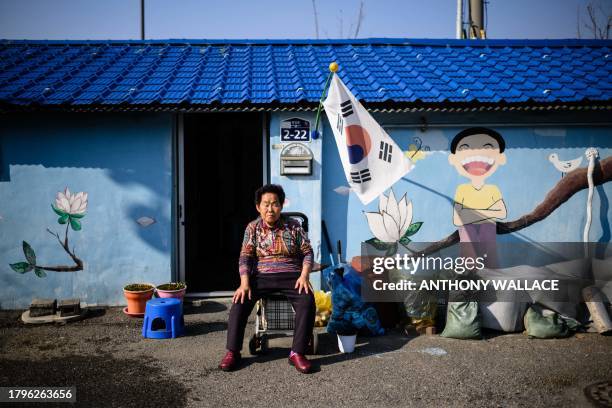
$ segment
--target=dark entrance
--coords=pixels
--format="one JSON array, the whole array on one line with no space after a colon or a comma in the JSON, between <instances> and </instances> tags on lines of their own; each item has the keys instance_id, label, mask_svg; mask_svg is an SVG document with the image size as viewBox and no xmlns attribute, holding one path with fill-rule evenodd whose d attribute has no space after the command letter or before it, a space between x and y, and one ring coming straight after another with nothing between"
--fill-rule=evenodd
<instances>
[{"instance_id":1,"label":"dark entrance","mask_svg":"<svg viewBox=\"0 0 612 408\"><path fill-rule=\"evenodd\" d=\"M263 115L259 113L204 113L200 114L185 114L184 120L185 258L185 276L189 292L233 291L239 286L238 257L246 224L257 216L254 204L254 191L262 185L263 171L262 136L262 125Z\"/></svg>"}]
</instances>

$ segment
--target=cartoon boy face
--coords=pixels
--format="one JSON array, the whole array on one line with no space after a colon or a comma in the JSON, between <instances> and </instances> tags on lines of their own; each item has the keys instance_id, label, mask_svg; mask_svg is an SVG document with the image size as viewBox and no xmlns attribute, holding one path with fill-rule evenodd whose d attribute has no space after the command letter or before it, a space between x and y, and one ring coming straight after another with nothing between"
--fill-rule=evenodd
<instances>
[{"instance_id":1,"label":"cartoon boy face","mask_svg":"<svg viewBox=\"0 0 612 408\"><path fill-rule=\"evenodd\" d=\"M503 138L499 141L488 133L475 133L463 136L459 135L455 138L451 144L451 153L448 158L449 162L457 171L461 175L469 179L473 184L482 182L496 171L499 166L506 164L506 157L504 153Z\"/></svg>"}]
</instances>

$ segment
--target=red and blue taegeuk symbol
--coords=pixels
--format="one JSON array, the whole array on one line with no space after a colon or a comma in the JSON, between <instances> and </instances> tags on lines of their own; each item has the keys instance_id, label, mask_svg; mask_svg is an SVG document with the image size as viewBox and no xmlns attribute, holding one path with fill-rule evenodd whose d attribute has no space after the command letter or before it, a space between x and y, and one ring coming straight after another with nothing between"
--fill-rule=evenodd
<instances>
[{"instance_id":1,"label":"red and blue taegeuk symbol","mask_svg":"<svg viewBox=\"0 0 612 408\"><path fill-rule=\"evenodd\" d=\"M344 130L345 134L349 160L350 164L357 164L367 156L371 148L371 140L367 131L359 125L349 125Z\"/></svg>"}]
</instances>

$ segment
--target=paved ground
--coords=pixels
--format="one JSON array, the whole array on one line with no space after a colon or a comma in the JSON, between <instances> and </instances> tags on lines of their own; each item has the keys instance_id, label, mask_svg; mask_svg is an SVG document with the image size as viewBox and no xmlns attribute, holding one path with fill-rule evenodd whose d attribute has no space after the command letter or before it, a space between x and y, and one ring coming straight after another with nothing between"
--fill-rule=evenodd
<instances>
[{"instance_id":1,"label":"paved ground","mask_svg":"<svg viewBox=\"0 0 612 408\"><path fill-rule=\"evenodd\" d=\"M264 357L248 358L241 370L228 374L215 369L224 350L228 302L222 301L206 301L200 306L186 307L187 336L173 340L143 339L140 334L141 320L124 316L120 308L99 309L87 320L62 326L55 325L27 326L19 323L19 312L0 312L0 386L56 386L77 385L77 406L106 407L294 406L478 406L529 407L560 406L591 406L583 394L583 388L593 382L612 379L612 338L593 334L580 334L567 339L551 340L531 340L521 334L498 335L490 334L483 340L453 340L436 336L406 337L398 332L379 338L359 338L356 352L350 355L338 354L335 339L326 334L321 337L321 354L313 358L318 371L310 375L301 375L286 363L291 338L271 339L271 351Z\"/></svg>"}]
</instances>

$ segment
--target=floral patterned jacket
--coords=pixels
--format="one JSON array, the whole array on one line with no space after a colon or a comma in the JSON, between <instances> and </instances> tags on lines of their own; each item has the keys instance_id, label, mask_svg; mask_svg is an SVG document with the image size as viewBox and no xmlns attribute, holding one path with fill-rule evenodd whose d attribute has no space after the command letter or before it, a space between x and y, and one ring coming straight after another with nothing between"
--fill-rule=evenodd
<instances>
[{"instance_id":1,"label":"floral patterned jacket","mask_svg":"<svg viewBox=\"0 0 612 408\"><path fill-rule=\"evenodd\" d=\"M313 264L313 252L306 234L298 221L288 217L281 217L274 227L270 227L259 217L247 225L245 232L239 259L239 271L240 275L254 274L301 273L304 264Z\"/></svg>"}]
</instances>

